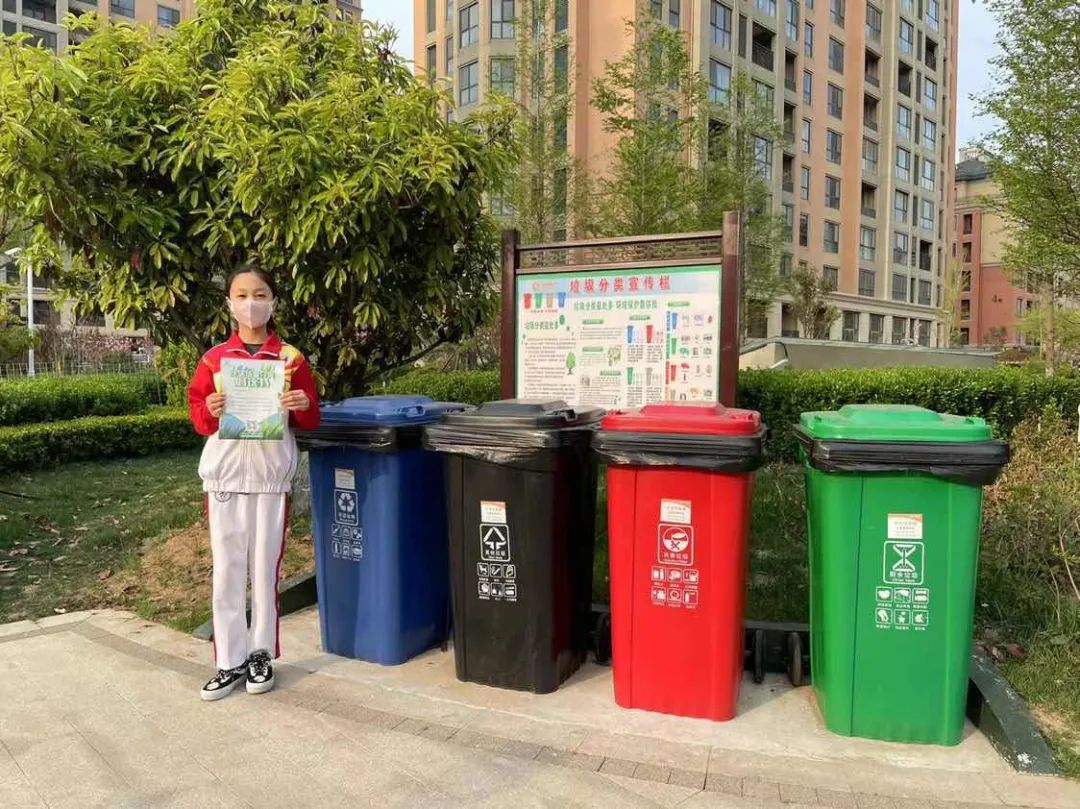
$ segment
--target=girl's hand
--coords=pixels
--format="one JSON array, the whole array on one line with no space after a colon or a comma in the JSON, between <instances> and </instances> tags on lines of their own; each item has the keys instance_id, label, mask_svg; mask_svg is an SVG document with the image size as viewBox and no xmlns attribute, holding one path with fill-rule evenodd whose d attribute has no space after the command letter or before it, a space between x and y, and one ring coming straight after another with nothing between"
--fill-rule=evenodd
<instances>
[{"instance_id":1,"label":"girl's hand","mask_svg":"<svg viewBox=\"0 0 1080 809\"><path fill-rule=\"evenodd\" d=\"M224 410L225 404L225 394L216 392L206 397L206 405L209 412L214 418L219 418Z\"/></svg>"},{"instance_id":2,"label":"girl's hand","mask_svg":"<svg viewBox=\"0 0 1080 809\"><path fill-rule=\"evenodd\" d=\"M281 398L281 404L286 410L293 411L305 411L309 409L311 403L307 395L303 390L298 389L286 392Z\"/></svg>"}]
</instances>

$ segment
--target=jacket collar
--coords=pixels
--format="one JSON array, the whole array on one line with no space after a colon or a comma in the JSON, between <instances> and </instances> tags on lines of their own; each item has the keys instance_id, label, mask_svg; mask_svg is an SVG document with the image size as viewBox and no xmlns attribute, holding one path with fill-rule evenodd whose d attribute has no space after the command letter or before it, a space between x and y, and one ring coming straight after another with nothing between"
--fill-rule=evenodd
<instances>
[{"instance_id":1,"label":"jacket collar","mask_svg":"<svg viewBox=\"0 0 1080 809\"><path fill-rule=\"evenodd\" d=\"M269 332L267 339L253 357L267 356L277 359L280 355L282 344L280 338L273 332ZM227 353L232 353L237 352L246 357L252 357L237 331L234 331L228 340L225 344L225 349Z\"/></svg>"}]
</instances>

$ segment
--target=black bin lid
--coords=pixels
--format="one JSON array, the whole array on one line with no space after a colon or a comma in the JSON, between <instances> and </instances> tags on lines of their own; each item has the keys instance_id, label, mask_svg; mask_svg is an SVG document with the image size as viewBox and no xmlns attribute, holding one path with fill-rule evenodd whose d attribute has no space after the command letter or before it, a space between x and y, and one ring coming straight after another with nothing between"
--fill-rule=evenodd
<instances>
[{"instance_id":1,"label":"black bin lid","mask_svg":"<svg viewBox=\"0 0 1080 809\"><path fill-rule=\"evenodd\" d=\"M472 411L445 415L441 424L463 427L472 430L494 430L503 431L526 430L558 430L592 425L601 419L605 411L599 408L572 409L564 400L506 399L486 403Z\"/></svg>"}]
</instances>

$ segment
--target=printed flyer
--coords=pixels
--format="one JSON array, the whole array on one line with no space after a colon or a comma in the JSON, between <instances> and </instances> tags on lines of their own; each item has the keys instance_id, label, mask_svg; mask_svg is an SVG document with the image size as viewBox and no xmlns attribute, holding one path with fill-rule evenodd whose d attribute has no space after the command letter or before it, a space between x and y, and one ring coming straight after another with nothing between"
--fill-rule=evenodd
<instances>
[{"instance_id":1,"label":"printed flyer","mask_svg":"<svg viewBox=\"0 0 1080 809\"><path fill-rule=\"evenodd\" d=\"M284 436L284 412L280 401L285 389L285 362L273 360L241 360L223 359L221 365L221 389L225 396L225 410L220 419L218 436L223 439L262 440L282 440Z\"/></svg>"},{"instance_id":2,"label":"printed flyer","mask_svg":"<svg viewBox=\"0 0 1080 809\"><path fill-rule=\"evenodd\" d=\"M713 401L718 398L721 270L719 265L654 269L523 275L517 280L517 396L527 398L561 399L573 405L632 408L656 402Z\"/></svg>"}]
</instances>

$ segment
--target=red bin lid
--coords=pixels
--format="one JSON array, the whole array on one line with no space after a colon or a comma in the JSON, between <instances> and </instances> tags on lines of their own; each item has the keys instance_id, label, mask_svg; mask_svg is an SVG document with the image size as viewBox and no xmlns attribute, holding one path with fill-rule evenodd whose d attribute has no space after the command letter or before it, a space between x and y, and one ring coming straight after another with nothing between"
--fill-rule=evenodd
<instances>
[{"instance_id":1,"label":"red bin lid","mask_svg":"<svg viewBox=\"0 0 1080 809\"><path fill-rule=\"evenodd\" d=\"M601 426L603 430L657 433L750 436L757 434L761 428L761 416L757 411L729 408L714 402L681 402L666 404L651 404L635 410L613 411L604 417Z\"/></svg>"}]
</instances>

